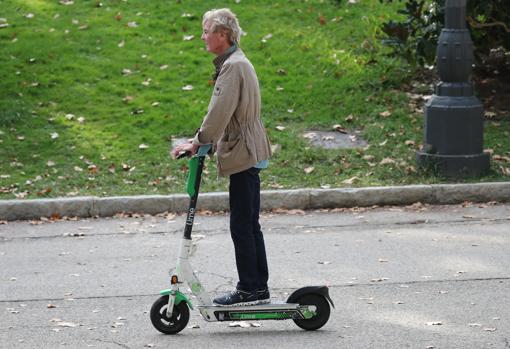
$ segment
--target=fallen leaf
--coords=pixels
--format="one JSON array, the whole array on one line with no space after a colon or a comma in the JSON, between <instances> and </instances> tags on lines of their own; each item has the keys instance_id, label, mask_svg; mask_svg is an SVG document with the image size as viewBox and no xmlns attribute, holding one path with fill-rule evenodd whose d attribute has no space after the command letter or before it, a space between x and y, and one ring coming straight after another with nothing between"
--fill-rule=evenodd
<instances>
[{"instance_id":1,"label":"fallen leaf","mask_svg":"<svg viewBox=\"0 0 510 349\"><path fill-rule=\"evenodd\" d=\"M98 169L96 165L89 165L88 167L89 173L90 173L94 174L98 172Z\"/></svg>"},{"instance_id":2,"label":"fallen leaf","mask_svg":"<svg viewBox=\"0 0 510 349\"><path fill-rule=\"evenodd\" d=\"M68 322L62 321L61 322L57 322L57 326L64 327L68 327L73 328L79 326L78 324L72 322Z\"/></svg>"},{"instance_id":3,"label":"fallen leaf","mask_svg":"<svg viewBox=\"0 0 510 349\"><path fill-rule=\"evenodd\" d=\"M243 321L242 321L235 321L237 322L233 322L229 323L229 327L235 327L248 328L252 326L247 322Z\"/></svg>"},{"instance_id":4,"label":"fallen leaf","mask_svg":"<svg viewBox=\"0 0 510 349\"><path fill-rule=\"evenodd\" d=\"M182 86L182 90L187 91L189 91L193 90L194 87L191 85L187 85L183 87Z\"/></svg>"},{"instance_id":5,"label":"fallen leaf","mask_svg":"<svg viewBox=\"0 0 510 349\"><path fill-rule=\"evenodd\" d=\"M353 184L354 182L359 180L360 179L356 176L355 176L353 177L352 177L343 181L342 182L342 183L347 184Z\"/></svg>"},{"instance_id":6,"label":"fallen leaf","mask_svg":"<svg viewBox=\"0 0 510 349\"><path fill-rule=\"evenodd\" d=\"M135 28L139 26L137 22L131 21L133 22L128 22L127 25L129 28Z\"/></svg>"},{"instance_id":7,"label":"fallen leaf","mask_svg":"<svg viewBox=\"0 0 510 349\"><path fill-rule=\"evenodd\" d=\"M307 174L309 174L313 172L315 168L313 167L308 167L304 169L304 172Z\"/></svg>"},{"instance_id":8,"label":"fallen leaf","mask_svg":"<svg viewBox=\"0 0 510 349\"><path fill-rule=\"evenodd\" d=\"M389 280L388 278L382 277L384 278L379 278L371 279L370 282L381 282Z\"/></svg>"},{"instance_id":9,"label":"fallen leaf","mask_svg":"<svg viewBox=\"0 0 510 349\"><path fill-rule=\"evenodd\" d=\"M378 164L383 165L390 164L394 164L395 162L395 160L390 158L385 158Z\"/></svg>"},{"instance_id":10,"label":"fallen leaf","mask_svg":"<svg viewBox=\"0 0 510 349\"><path fill-rule=\"evenodd\" d=\"M50 304L47 305L48 310L49 309L56 308L56 306L50 303Z\"/></svg>"},{"instance_id":11,"label":"fallen leaf","mask_svg":"<svg viewBox=\"0 0 510 349\"><path fill-rule=\"evenodd\" d=\"M388 111L386 111L379 113L379 115L385 118L391 116L391 112L387 110Z\"/></svg>"},{"instance_id":12,"label":"fallen leaf","mask_svg":"<svg viewBox=\"0 0 510 349\"><path fill-rule=\"evenodd\" d=\"M119 42L118 45L119 48L123 48L125 45L125 40L123 40Z\"/></svg>"},{"instance_id":13,"label":"fallen leaf","mask_svg":"<svg viewBox=\"0 0 510 349\"><path fill-rule=\"evenodd\" d=\"M272 38L273 36L271 33L266 35L262 38L261 42L262 41L264 43L268 42L266 41Z\"/></svg>"},{"instance_id":14,"label":"fallen leaf","mask_svg":"<svg viewBox=\"0 0 510 349\"><path fill-rule=\"evenodd\" d=\"M139 147L139 149L144 150L144 149L148 149L150 147L148 145L144 144L140 144Z\"/></svg>"},{"instance_id":15,"label":"fallen leaf","mask_svg":"<svg viewBox=\"0 0 510 349\"><path fill-rule=\"evenodd\" d=\"M183 38L184 41L190 41L194 39L194 35L184 35Z\"/></svg>"},{"instance_id":16,"label":"fallen leaf","mask_svg":"<svg viewBox=\"0 0 510 349\"><path fill-rule=\"evenodd\" d=\"M277 129L275 130L282 131L283 131L287 128L284 126L279 125L275 127Z\"/></svg>"}]
</instances>

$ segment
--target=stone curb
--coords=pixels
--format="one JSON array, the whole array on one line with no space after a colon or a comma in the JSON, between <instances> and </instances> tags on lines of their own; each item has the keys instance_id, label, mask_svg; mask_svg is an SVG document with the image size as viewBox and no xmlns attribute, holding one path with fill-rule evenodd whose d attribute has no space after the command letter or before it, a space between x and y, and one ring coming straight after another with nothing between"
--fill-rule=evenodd
<instances>
[{"instance_id":1,"label":"stone curb","mask_svg":"<svg viewBox=\"0 0 510 349\"><path fill-rule=\"evenodd\" d=\"M418 202L432 204L454 204L466 201L477 202L510 202L510 182L494 182L490 183L422 185L355 188L325 189L306 189L262 191L261 196L261 209L270 210L279 208L292 209L310 209L396 205L408 205ZM54 216L65 217L107 217L123 212L129 212L147 214L155 214L165 212L183 212L187 210L189 199L186 194L170 195L105 197L87 197L23 200L0 200L0 219L9 221L35 219ZM215 212L228 210L228 193L224 192L200 194L198 208Z\"/></svg>"}]
</instances>

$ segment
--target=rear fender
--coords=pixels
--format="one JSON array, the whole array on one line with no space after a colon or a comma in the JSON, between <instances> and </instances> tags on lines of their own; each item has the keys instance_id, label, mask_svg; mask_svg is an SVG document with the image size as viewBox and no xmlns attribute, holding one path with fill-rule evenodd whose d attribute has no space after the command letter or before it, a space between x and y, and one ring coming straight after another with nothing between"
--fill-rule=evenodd
<instances>
[{"instance_id":1,"label":"rear fender","mask_svg":"<svg viewBox=\"0 0 510 349\"><path fill-rule=\"evenodd\" d=\"M329 295L329 290L327 286L307 286L309 287L304 287L296 290L288 297L287 302L288 303L297 303L297 300L302 296L308 294L316 294L325 297L334 309L334 304L332 300Z\"/></svg>"}]
</instances>

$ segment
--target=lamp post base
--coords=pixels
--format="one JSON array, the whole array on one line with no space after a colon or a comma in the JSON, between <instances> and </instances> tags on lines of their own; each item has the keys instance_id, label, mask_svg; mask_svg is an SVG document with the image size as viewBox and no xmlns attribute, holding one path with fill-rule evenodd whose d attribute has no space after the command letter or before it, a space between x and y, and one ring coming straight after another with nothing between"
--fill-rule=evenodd
<instances>
[{"instance_id":1,"label":"lamp post base","mask_svg":"<svg viewBox=\"0 0 510 349\"><path fill-rule=\"evenodd\" d=\"M485 174L490 169L490 155L486 153L463 155L447 155L431 154L419 151L416 153L418 166L424 169L431 170L434 174L446 177L460 178L475 177Z\"/></svg>"}]
</instances>

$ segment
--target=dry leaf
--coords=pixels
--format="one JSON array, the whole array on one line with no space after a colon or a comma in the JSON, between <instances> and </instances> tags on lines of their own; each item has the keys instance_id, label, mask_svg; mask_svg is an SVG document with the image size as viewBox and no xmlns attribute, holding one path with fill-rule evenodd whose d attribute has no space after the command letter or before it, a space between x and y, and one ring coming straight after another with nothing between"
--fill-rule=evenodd
<instances>
[{"instance_id":1,"label":"dry leaf","mask_svg":"<svg viewBox=\"0 0 510 349\"><path fill-rule=\"evenodd\" d=\"M379 115L386 118L387 117L391 116L391 112L387 110L388 111L386 111L379 113Z\"/></svg>"},{"instance_id":2,"label":"dry leaf","mask_svg":"<svg viewBox=\"0 0 510 349\"><path fill-rule=\"evenodd\" d=\"M195 35L184 35L183 38L184 41L189 41L193 40L194 36Z\"/></svg>"},{"instance_id":3,"label":"dry leaf","mask_svg":"<svg viewBox=\"0 0 510 349\"><path fill-rule=\"evenodd\" d=\"M147 145L142 143L142 144L139 145L139 149L144 150L144 149L148 149L150 147Z\"/></svg>"},{"instance_id":4,"label":"dry leaf","mask_svg":"<svg viewBox=\"0 0 510 349\"><path fill-rule=\"evenodd\" d=\"M342 183L347 184L353 184L354 182L359 180L360 179L356 176L355 176L353 177L352 177L343 181L342 182Z\"/></svg>"},{"instance_id":5,"label":"dry leaf","mask_svg":"<svg viewBox=\"0 0 510 349\"><path fill-rule=\"evenodd\" d=\"M189 91L193 90L194 87L191 85L187 85L183 87L182 86L182 90L187 91Z\"/></svg>"},{"instance_id":6,"label":"dry leaf","mask_svg":"<svg viewBox=\"0 0 510 349\"><path fill-rule=\"evenodd\" d=\"M394 164L395 162L395 160L390 158L385 158L378 164L383 165L390 164Z\"/></svg>"},{"instance_id":7,"label":"dry leaf","mask_svg":"<svg viewBox=\"0 0 510 349\"><path fill-rule=\"evenodd\" d=\"M314 171L314 167L308 167L304 169L304 172L307 174L309 174L313 172Z\"/></svg>"},{"instance_id":8,"label":"dry leaf","mask_svg":"<svg viewBox=\"0 0 510 349\"><path fill-rule=\"evenodd\" d=\"M281 131L283 131L287 128L284 126L278 125L280 126L276 126L276 130Z\"/></svg>"}]
</instances>

